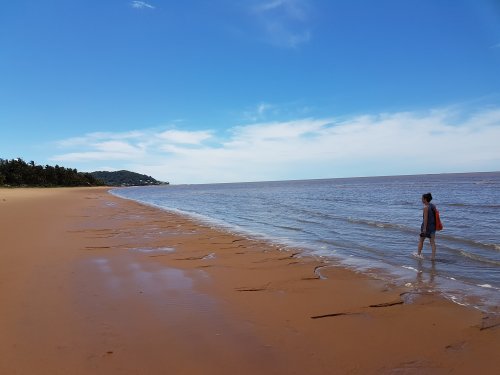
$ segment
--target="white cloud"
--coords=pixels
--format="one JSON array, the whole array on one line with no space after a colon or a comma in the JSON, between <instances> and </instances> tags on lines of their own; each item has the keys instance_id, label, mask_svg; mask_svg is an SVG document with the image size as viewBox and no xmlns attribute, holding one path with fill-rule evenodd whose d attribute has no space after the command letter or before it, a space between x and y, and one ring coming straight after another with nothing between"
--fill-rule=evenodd
<instances>
[{"instance_id":1,"label":"white cloud","mask_svg":"<svg viewBox=\"0 0 500 375\"><path fill-rule=\"evenodd\" d=\"M197 145L208 139L212 137L212 131L192 131L190 132L186 131L172 130L168 130L159 134L160 138L173 143L184 144L188 144Z\"/></svg>"},{"instance_id":2,"label":"white cloud","mask_svg":"<svg viewBox=\"0 0 500 375\"><path fill-rule=\"evenodd\" d=\"M275 106L271 104L267 103L260 103L255 107L251 109L244 112L243 113L243 119L246 121L251 121L253 122L260 121L266 118L266 116L270 113L277 112L278 108Z\"/></svg>"},{"instance_id":3,"label":"white cloud","mask_svg":"<svg viewBox=\"0 0 500 375\"><path fill-rule=\"evenodd\" d=\"M424 112L403 112L356 116L340 120L334 118L316 119L312 118L281 122L264 122L243 126L234 126L223 133L218 133L213 129L194 131L148 129L130 133L95 133L74 139L59 142L60 146L70 150L66 153L55 156L52 160L82 163L77 169L92 170L104 164L116 169L130 169L175 183L194 183L340 177L375 175L477 171L497 170L500 163L500 149L497 144L500 137L500 108L492 108L467 114L452 107Z\"/></svg>"},{"instance_id":4,"label":"white cloud","mask_svg":"<svg viewBox=\"0 0 500 375\"><path fill-rule=\"evenodd\" d=\"M104 139L122 140L125 139L133 139L141 136L143 132L135 131L130 131L132 132L116 133L96 132L87 134L86 136L70 138L65 140L58 141L56 144L60 147L72 147L84 145L88 144L90 142L95 142Z\"/></svg>"},{"instance_id":5,"label":"white cloud","mask_svg":"<svg viewBox=\"0 0 500 375\"><path fill-rule=\"evenodd\" d=\"M262 116L265 112L272 108L272 106L270 104L262 103L258 105L257 109L257 113Z\"/></svg>"},{"instance_id":6,"label":"white cloud","mask_svg":"<svg viewBox=\"0 0 500 375\"><path fill-rule=\"evenodd\" d=\"M234 130L233 141L250 140L270 140L274 139L283 140L305 136L308 134L313 135L322 129L328 122L328 120L321 120L305 119L286 122L275 122L235 127Z\"/></svg>"},{"instance_id":7,"label":"white cloud","mask_svg":"<svg viewBox=\"0 0 500 375\"><path fill-rule=\"evenodd\" d=\"M109 138L96 142L96 132L87 136L58 142L59 146L67 148L72 147L84 148L84 151L72 152L53 156L50 160L62 162L77 162L100 161L117 160L121 161L132 160L145 156L145 148L140 144L134 145L124 141L118 141L110 138L114 137L108 133L100 133L102 138ZM123 134L119 134L115 137L121 138Z\"/></svg>"},{"instance_id":8,"label":"white cloud","mask_svg":"<svg viewBox=\"0 0 500 375\"><path fill-rule=\"evenodd\" d=\"M300 45L311 41L311 33L309 29L309 16L311 7L308 0L272 0L260 2L252 8L251 12L256 18L265 35L266 41L274 45L287 48L296 48Z\"/></svg>"},{"instance_id":9,"label":"white cloud","mask_svg":"<svg viewBox=\"0 0 500 375\"><path fill-rule=\"evenodd\" d=\"M62 149L83 149L83 151L64 153L53 156L50 160L57 161L82 162L96 161L119 160L126 161L147 159L149 155L154 154L156 149L169 152L177 152L181 149L175 145L179 144L184 146L189 145L189 147L200 146L202 142L212 137L212 131L182 131L173 129L164 131L153 129L146 129L141 131L134 131L117 133L105 132L96 132L87 134L83 136L66 139L55 142L56 146Z\"/></svg>"},{"instance_id":10,"label":"white cloud","mask_svg":"<svg viewBox=\"0 0 500 375\"><path fill-rule=\"evenodd\" d=\"M263 3L259 4L255 7L256 11L262 12L263 11L267 11L283 6L286 2L286 0L273 0L275 1L270 1Z\"/></svg>"},{"instance_id":11,"label":"white cloud","mask_svg":"<svg viewBox=\"0 0 500 375\"><path fill-rule=\"evenodd\" d=\"M142 9L146 8L150 9L154 9L156 8L152 5L146 2L142 1L132 1L131 4L132 7L138 9Z\"/></svg>"},{"instance_id":12,"label":"white cloud","mask_svg":"<svg viewBox=\"0 0 500 375\"><path fill-rule=\"evenodd\" d=\"M287 19L305 21L308 17L308 11L310 7L308 0L272 0L261 2L254 6L254 12L261 14L265 13L267 14L274 13L275 16L283 16L287 18Z\"/></svg>"}]
</instances>

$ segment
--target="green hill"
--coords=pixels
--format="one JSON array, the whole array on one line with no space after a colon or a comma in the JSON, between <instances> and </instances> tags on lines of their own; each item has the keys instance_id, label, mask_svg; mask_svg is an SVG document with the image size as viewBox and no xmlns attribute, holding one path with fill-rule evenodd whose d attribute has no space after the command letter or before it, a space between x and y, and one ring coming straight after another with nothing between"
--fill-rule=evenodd
<instances>
[{"instance_id":1,"label":"green hill","mask_svg":"<svg viewBox=\"0 0 500 375\"><path fill-rule=\"evenodd\" d=\"M104 182L105 185L112 186L138 186L161 185L165 185L170 183L159 181L150 176L129 171L125 170L121 170L119 171L97 171L89 173L94 177Z\"/></svg>"}]
</instances>

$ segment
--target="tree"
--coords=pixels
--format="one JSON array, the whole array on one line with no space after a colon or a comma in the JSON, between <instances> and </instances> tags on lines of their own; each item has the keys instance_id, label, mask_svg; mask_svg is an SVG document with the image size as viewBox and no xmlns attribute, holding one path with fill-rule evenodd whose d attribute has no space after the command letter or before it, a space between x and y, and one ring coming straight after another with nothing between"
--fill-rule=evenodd
<instances>
[{"instance_id":1,"label":"tree","mask_svg":"<svg viewBox=\"0 0 500 375\"><path fill-rule=\"evenodd\" d=\"M61 167L57 165L54 167L47 165L44 167L40 165L36 165L34 161L27 163L21 158L9 160L0 159L0 185L21 186L94 186L103 185L103 182L88 173L83 173L79 172L75 169Z\"/></svg>"}]
</instances>

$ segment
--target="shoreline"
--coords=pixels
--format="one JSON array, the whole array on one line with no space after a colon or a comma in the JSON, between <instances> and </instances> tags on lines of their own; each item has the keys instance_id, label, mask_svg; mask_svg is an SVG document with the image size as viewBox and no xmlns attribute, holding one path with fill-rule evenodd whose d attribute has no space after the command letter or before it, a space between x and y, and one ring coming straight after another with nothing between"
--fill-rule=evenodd
<instances>
[{"instance_id":1,"label":"shoreline","mask_svg":"<svg viewBox=\"0 0 500 375\"><path fill-rule=\"evenodd\" d=\"M109 188L0 190L0 222L4 244L0 253L0 297L7 307L3 312L0 327L5 334L0 339L0 373L36 374L108 374L159 373L197 374L262 373L266 374L385 373L494 373L499 369L500 332L498 319L432 295L414 295L407 290L340 267L329 267L320 271L327 279L320 279L314 270L324 264L319 260L276 249L266 243L219 231L181 216L108 193Z\"/></svg>"},{"instance_id":2,"label":"shoreline","mask_svg":"<svg viewBox=\"0 0 500 375\"><path fill-rule=\"evenodd\" d=\"M261 242L265 245L281 250L299 252L298 257L312 258L325 263L324 267L337 267L346 268L356 273L361 273L373 278L406 290L417 290L421 292L436 293L441 297L458 305L473 308L490 315L500 315L500 289L487 283L476 283L470 280L464 280L455 275L440 274L435 269L449 262L439 257L435 262L431 262L428 253L423 260L416 259L410 250L407 254L407 263L401 264L388 264L379 259L368 259L352 258L336 254L332 255L315 249L314 243L298 243L290 239L285 240L244 227L229 223L223 219L206 216L202 214L165 207L149 202L137 200L126 195L120 195L120 187L110 189L109 193L114 196L186 218L202 225L233 235Z\"/></svg>"}]
</instances>

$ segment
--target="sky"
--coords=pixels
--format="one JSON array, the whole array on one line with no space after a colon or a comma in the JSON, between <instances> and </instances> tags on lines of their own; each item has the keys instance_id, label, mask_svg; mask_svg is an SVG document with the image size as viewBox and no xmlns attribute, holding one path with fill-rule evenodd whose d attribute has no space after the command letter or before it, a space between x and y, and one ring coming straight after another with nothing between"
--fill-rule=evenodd
<instances>
[{"instance_id":1,"label":"sky","mask_svg":"<svg viewBox=\"0 0 500 375\"><path fill-rule=\"evenodd\" d=\"M175 184L281 180L484 171L500 171L500 0L197 0L173 1L83 0L0 0L0 159L22 158L43 165L58 165L83 171L128 169Z\"/></svg>"}]
</instances>

